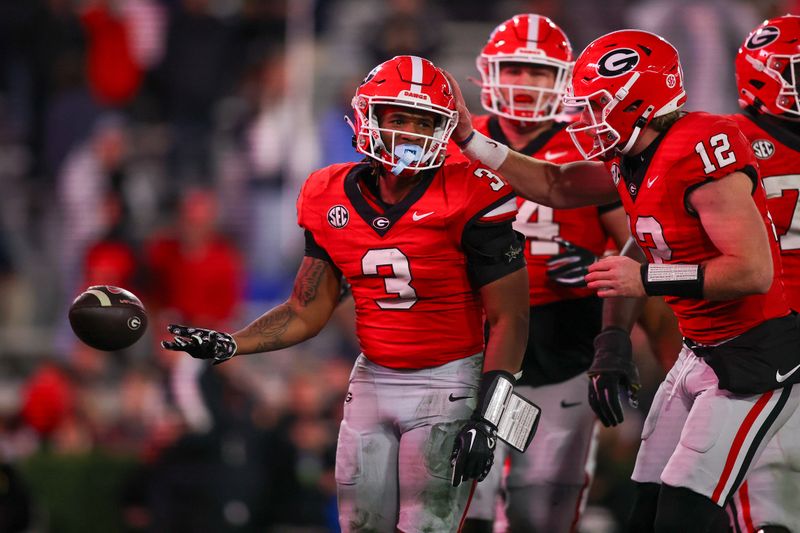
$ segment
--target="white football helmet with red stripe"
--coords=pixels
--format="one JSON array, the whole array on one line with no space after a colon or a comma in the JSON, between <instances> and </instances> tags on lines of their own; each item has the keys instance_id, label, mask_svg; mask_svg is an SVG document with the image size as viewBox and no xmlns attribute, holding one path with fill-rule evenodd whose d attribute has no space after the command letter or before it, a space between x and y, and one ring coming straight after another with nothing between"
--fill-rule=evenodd
<instances>
[{"instance_id":1,"label":"white football helmet with red stripe","mask_svg":"<svg viewBox=\"0 0 800 533\"><path fill-rule=\"evenodd\" d=\"M355 118L355 146L358 151L394 169L401 161L395 150L395 140L400 132L379 126L379 117L376 111L381 106L390 106L431 113L436 118L433 136L414 134L422 139L422 155L413 161L403 163L403 167L415 171L440 167L444 160L448 142L457 122L456 106L451 87L441 70L428 60L415 56L397 56L374 68L367 76L357 90L352 102ZM380 134L385 132L391 140L391 146L386 146Z\"/></svg>"},{"instance_id":2,"label":"white football helmet with red stripe","mask_svg":"<svg viewBox=\"0 0 800 533\"><path fill-rule=\"evenodd\" d=\"M484 108L491 113L512 119L529 122L553 119L561 112L563 96L568 85L572 66L572 48L564 32L547 17L531 14L520 14L502 23L493 31L476 62L482 78L481 101ZM501 82L500 75L501 67L511 62L555 68L555 82L552 88L505 84Z\"/></svg>"}]
</instances>

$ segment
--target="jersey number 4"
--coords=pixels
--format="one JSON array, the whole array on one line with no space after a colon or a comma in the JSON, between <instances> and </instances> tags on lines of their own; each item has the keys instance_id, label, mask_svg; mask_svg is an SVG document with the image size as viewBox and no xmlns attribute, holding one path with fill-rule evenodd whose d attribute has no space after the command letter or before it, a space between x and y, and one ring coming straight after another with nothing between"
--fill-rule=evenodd
<instances>
[{"instance_id":1,"label":"jersey number 4","mask_svg":"<svg viewBox=\"0 0 800 533\"><path fill-rule=\"evenodd\" d=\"M553 209L527 200L519 208L517 218L513 225L515 229L524 235L530 241L530 255L555 255L559 253L559 243L554 240L559 236L559 224L553 221ZM530 221L537 214L535 223Z\"/></svg>"},{"instance_id":2,"label":"jersey number 4","mask_svg":"<svg viewBox=\"0 0 800 533\"><path fill-rule=\"evenodd\" d=\"M387 295L395 295L394 297L378 298L374 300L381 309L392 310L403 310L411 308L417 302L417 295L415 290L411 285L412 277L408 258L398 248L386 248L384 249L371 249L362 257L362 271L365 276L380 277L384 278L384 285Z\"/></svg>"}]
</instances>

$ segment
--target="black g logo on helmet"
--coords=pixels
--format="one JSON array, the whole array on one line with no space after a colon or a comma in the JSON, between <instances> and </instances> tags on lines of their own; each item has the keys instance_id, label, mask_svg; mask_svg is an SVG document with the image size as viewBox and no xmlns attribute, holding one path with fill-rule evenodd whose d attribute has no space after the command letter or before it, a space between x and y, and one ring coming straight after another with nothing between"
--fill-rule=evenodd
<instances>
[{"instance_id":1,"label":"black g logo on helmet","mask_svg":"<svg viewBox=\"0 0 800 533\"><path fill-rule=\"evenodd\" d=\"M775 41L780 36L780 29L774 26L766 26L754 32L749 38L745 44L746 49L754 50L761 48Z\"/></svg>"},{"instance_id":2,"label":"black g logo on helmet","mask_svg":"<svg viewBox=\"0 0 800 533\"><path fill-rule=\"evenodd\" d=\"M632 70L638 63L640 59L639 54L634 50L627 48L618 48L607 53L601 57L598 63L598 74L603 77L610 78L620 76Z\"/></svg>"}]
</instances>

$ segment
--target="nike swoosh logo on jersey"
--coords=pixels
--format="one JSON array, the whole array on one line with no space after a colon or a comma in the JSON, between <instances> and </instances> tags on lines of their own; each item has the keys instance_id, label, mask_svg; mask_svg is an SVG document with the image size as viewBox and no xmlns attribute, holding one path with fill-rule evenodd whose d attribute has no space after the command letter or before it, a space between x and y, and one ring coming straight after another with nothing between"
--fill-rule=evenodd
<instances>
[{"instance_id":1,"label":"nike swoosh logo on jersey","mask_svg":"<svg viewBox=\"0 0 800 533\"><path fill-rule=\"evenodd\" d=\"M545 152L543 156L545 160L553 160L561 157L565 155L567 155L568 151L561 151L555 152L547 150L549 151Z\"/></svg>"},{"instance_id":2,"label":"nike swoosh logo on jersey","mask_svg":"<svg viewBox=\"0 0 800 533\"><path fill-rule=\"evenodd\" d=\"M651 179L648 179L647 185L649 189L657 180L658 180L660 176L658 175L657 175Z\"/></svg>"},{"instance_id":3,"label":"nike swoosh logo on jersey","mask_svg":"<svg viewBox=\"0 0 800 533\"><path fill-rule=\"evenodd\" d=\"M434 211L430 212L421 214L418 214L416 210L412 215L412 219L415 221L418 221L423 219L433 214L434 214Z\"/></svg>"},{"instance_id":4,"label":"nike swoosh logo on jersey","mask_svg":"<svg viewBox=\"0 0 800 533\"><path fill-rule=\"evenodd\" d=\"M459 400L471 398L471 396L454 396L451 392L448 398L450 402L454 402Z\"/></svg>"},{"instance_id":5,"label":"nike swoosh logo on jersey","mask_svg":"<svg viewBox=\"0 0 800 533\"><path fill-rule=\"evenodd\" d=\"M792 375L799 369L800 369L800 365L798 365L788 372L784 374L781 374L779 370L777 371L776 372L776 381L780 383L784 382L786 380Z\"/></svg>"},{"instance_id":6,"label":"nike swoosh logo on jersey","mask_svg":"<svg viewBox=\"0 0 800 533\"><path fill-rule=\"evenodd\" d=\"M562 408L568 408L576 406L581 404L583 402L577 401L579 402L567 402L563 399L560 404Z\"/></svg>"}]
</instances>

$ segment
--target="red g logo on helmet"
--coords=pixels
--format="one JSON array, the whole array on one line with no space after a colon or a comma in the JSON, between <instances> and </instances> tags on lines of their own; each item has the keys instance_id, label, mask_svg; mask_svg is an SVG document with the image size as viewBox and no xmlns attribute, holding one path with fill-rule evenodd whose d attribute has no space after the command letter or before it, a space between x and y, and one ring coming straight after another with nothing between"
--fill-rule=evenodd
<instances>
[{"instance_id":1,"label":"red g logo on helmet","mask_svg":"<svg viewBox=\"0 0 800 533\"><path fill-rule=\"evenodd\" d=\"M598 75L609 78L620 76L632 70L639 63L639 55L636 51L629 48L620 48L607 53L599 60L598 69Z\"/></svg>"},{"instance_id":2,"label":"red g logo on helmet","mask_svg":"<svg viewBox=\"0 0 800 533\"><path fill-rule=\"evenodd\" d=\"M786 15L766 21L750 33L739 50L736 59L736 79L740 106L744 108L750 107L759 113L794 119L800 118L800 98L797 93L800 75L800 16Z\"/></svg>"}]
</instances>

